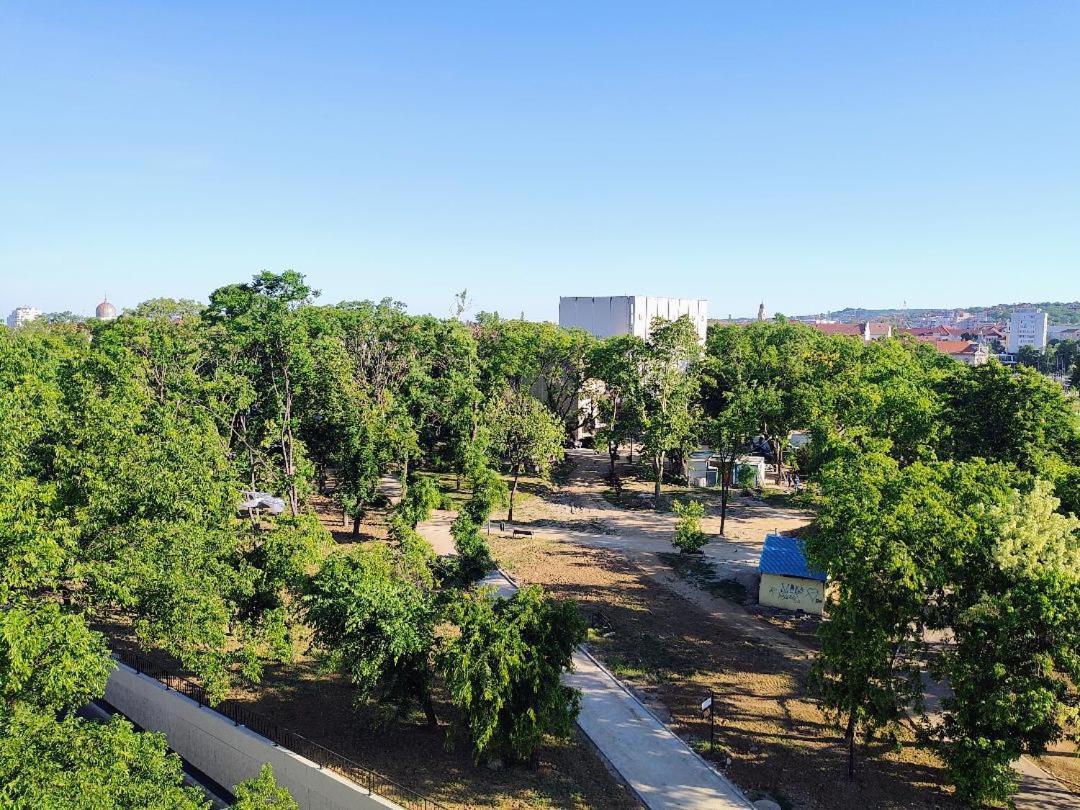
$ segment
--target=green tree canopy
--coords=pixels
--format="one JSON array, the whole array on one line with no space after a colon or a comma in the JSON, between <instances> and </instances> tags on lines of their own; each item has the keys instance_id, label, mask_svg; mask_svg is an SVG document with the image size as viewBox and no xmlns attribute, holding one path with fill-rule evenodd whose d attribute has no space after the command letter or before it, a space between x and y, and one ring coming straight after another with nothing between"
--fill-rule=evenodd
<instances>
[{"instance_id":1,"label":"green tree canopy","mask_svg":"<svg viewBox=\"0 0 1080 810\"><path fill-rule=\"evenodd\" d=\"M440 660L454 702L463 714L476 758L502 759L511 763L532 759L545 733L565 737L571 732L578 711L579 693L561 683L559 678L570 666L574 647L585 639L585 624L573 603L549 599L537 585L521 589L511 599L494 598L484 590L464 593L451 614L461 633L450 641Z\"/></svg>"}]
</instances>

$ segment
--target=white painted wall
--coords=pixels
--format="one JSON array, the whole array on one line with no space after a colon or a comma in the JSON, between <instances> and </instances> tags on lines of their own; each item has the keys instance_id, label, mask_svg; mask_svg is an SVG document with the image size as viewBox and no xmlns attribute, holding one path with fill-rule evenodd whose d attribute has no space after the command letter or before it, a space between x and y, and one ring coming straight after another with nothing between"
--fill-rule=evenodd
<instances>
[{"instance_id":1,"label":"white painted wall","mask_svg":"<svg viewBox=\"0 0 1080 810\"><path fill-rule=\"evenodd\" d=\"M161 683L120 663L109 678L104 698L121 713L144 728L164 733L171 748L184 759L230 790L239 782L257 776L262 763L270 763L278 783L287 788L304 810L384 810L399 806L381 797L370 795L361 787L241 726L235 726L231 720L175 691L169 690Z\"/></svg>"},{"instance_id":2,"label":"white painted wall","mask_svg":"<svg viewBox=\"0 0 1080 810\"><path fill-rule=\"evenodd\" d=\"M762 574L760 578L759 597L759 604L791 610L801 610L808 613L821 614L823 611L825 583L817 580L798 578L772 574Z\"/></svg>"},{"instance_id":3,"label":"white painted wall","mask_svg":"<svg viewBox=\"0 0 1080 810\"><path fill-rule=\"evenodd\" d=\"M708 316L708 301L700 299L687 299L641 296L611 296L607 297L561 297L559 303L559 325L565 328L580 328L600 338L629 334L633 334L644 339L649 337L653 320L658 317L671 321L685 315L689 315L703 343L706 335Z\"/></svg>"},{"instance_id":4,"label":"white painted wall","mask_svg":"<svg viewBox=\"0 0 1080 810\"><path fill-rule=\"evenodd\" d=\"M1047 345L1048 325L1048 313L1040 311L1019 311L1013 313L1010 322L1010 328L1007 347L1010 353L1018 353L1021 346L1031 346L1040 351L1044 351Z\"/></svg>"}]
</instances>

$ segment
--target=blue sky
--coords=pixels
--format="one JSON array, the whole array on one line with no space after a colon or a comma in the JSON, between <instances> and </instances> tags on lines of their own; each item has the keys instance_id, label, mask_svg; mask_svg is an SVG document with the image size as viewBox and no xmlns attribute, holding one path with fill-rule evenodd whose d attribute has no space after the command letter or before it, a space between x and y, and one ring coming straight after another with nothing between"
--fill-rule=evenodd
<instances>
[{"instance_id":1,"label":"blue sky","mask_svg":"<svg viewBox=\"0 0 1080 810\"><path fill-rule=\"evenodd\" d=\"M370 2L294 4L16 2L0 5L0 311L21 304L88 312L104 293L122 307L156 295L196 297L265 268L302 270L328 301L392 296L416 311L447 313L454 293L466 287L477 309L554 319L559 295L651 294L709 298L713 315L750 315L762 298L770 312L807 313L848 306L947 306L1080 298L1080 2L740 3Z\"/></svg>"}]
</instances>

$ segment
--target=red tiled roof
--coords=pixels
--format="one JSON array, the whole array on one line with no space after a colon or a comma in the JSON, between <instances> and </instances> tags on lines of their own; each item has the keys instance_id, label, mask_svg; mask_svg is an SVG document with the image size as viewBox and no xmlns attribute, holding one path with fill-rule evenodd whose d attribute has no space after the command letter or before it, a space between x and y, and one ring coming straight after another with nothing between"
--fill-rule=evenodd
<instances>
[{"instance_id":1,"label":"red tiled roof","mask_svg":"<svg viewBox=\"0 0 1080 810\"><path fill-rule=\"evenodd\" d=\"M876 336L888 336L891 332L891 324L887 322L870 322L867 324L868 328L868 333L871 337Z\"/></svg>"},{"instance_id":2,"label":"red tiled roof","mask_svg":"<svg viewBox=\"0 0 1080 810\"><path fill-rule=\"evenodd\" d=\"M951 337L955 336L959 336L963 334L963 330L961 328L944 325L940 325L934 328L935 334Z\"/></svg>"},{"instance_id":3,"label":"red tiled roof","mask_svg":"<svg viewBox=\"0 0 1080 810\"><path fill-rule=\"evenodd\" d=\"M861 326L857 324L833 323L814 323L809 325L819 331L825 334L836 334L863 337L863 332Z\"/></svg>"},{"instance_id":4,"label":"red tiled roof","mask_svg":"<svg viewBox=\"0 0 1080 810\"><path fill-rule=\"evenodd\" d=\"M924 342L935 347L940 353L948 355L965 354L974 354L978 347L976 343L964 340L945 340L929 338L920 338L921 342Z\"/></svg>"}]
</instances>

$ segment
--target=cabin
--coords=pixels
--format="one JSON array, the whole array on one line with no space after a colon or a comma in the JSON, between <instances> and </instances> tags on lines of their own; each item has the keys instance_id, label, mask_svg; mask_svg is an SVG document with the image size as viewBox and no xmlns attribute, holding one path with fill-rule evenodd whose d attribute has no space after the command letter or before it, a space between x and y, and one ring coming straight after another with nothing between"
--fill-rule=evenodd
<instances>
[{"instance_id":1,"label":"cabin","mask_svg":"<svg viewBox=\"0 0 1080 810\"><path fill-rule=\"evenodd\" d=\"M774 533L766 536L759 564L760 579L758 600L760 604L768 606L820 615L823 610L827 575L822 572L812 570L807 562L803 540Z\"/></svg>"}]
</instances>

